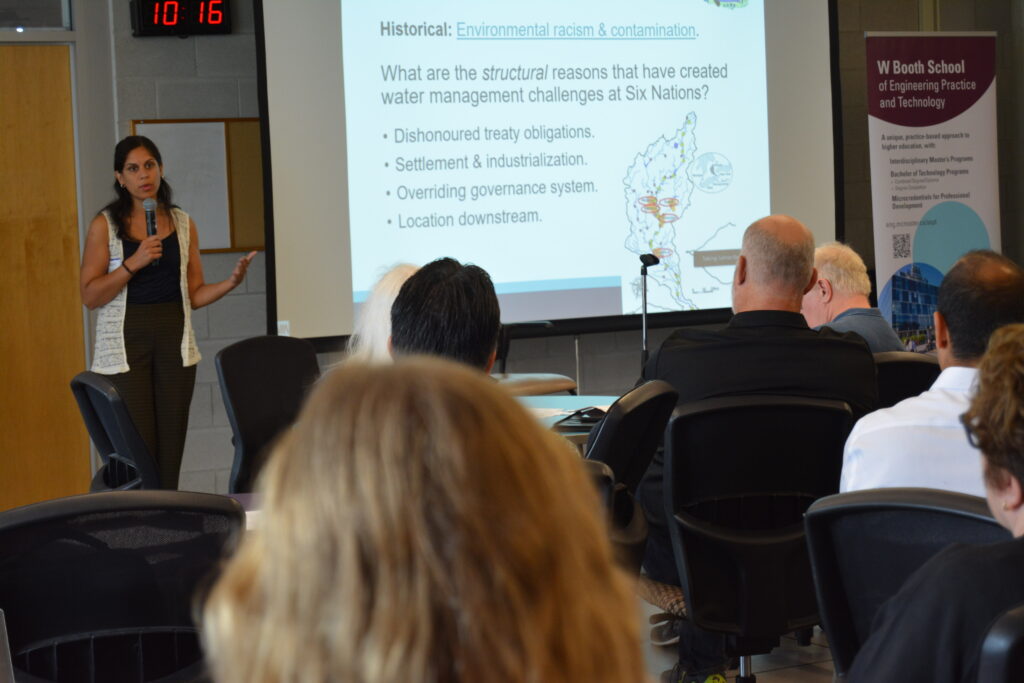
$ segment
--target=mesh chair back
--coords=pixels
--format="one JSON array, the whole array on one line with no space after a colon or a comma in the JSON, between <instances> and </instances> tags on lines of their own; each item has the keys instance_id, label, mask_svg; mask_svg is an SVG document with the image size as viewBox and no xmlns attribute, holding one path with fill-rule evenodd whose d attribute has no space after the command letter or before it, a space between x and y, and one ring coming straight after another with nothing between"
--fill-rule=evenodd
<instances>
[{"instance_id":1,"label":"mesh chair back","mask_svg":"<svg viewBox=\"0 0 1024 683\"><path fill-rule=\"evenodd\" d=\"M827 631L836 672L844 676L870 632L872 622L880 606L898 591L908 577L935 554L951 543L985 543L1010 539L1010 534L991 517L984 499L959 493L926 489L889 488L844 493L819 500L808 509L805 522L823 628Z\"/></svg>"},{"instance_id":2,"label":"mesh chair back","mask_svg":"<svg viewBox=\"0 0 1024 683\"><path fill-rule=\"evenodd\" d=\"M1024 680L1024 605L1020 605L1004 613L991 628L983 643L979 666L978 681L989 683L1014 683Z\"/></svg>"},{"instance_id":3,"label":"mesh chair back","mask_svg":"<svg viewBox=\"0 0 1024 683\"><path fill-rule=\"evenodd\" d=\"M139 433L127 408L115 385L106 377L97 373L86 371L75 376L71 382L71 388L91 439L104 465L93 480L92 490L159 489L161 485L156 464L145 442Z\"/></svg>"},{"instance_id":4,"label":"mesh chair back","mask_svg":"<svg viewBox=\"0 0 1024 683\"><path fill-rule=\"evenodd\" d=\"M194 667L202 659L192 615L196 592L219 562L229 541L244 527L244 512L238 502L223 496L173 491L130 491L97 493L48 501L0 513L0 607L5 613L15 668L30 675L53 681L154 681Z\"/></svg>"},{"instance_id":5,"label":"mesh chair back","mask_svg":"<svg viewBox=\"0 0 1024 683\"><path fill-rule=\"evenodd\" d=\"M889 407L907 398L916 396L930 388L941 371L936 357L928 354L900 351L873 353L876 366L879 398L878 408Z\"/></svg>"},{"instance_id":6,"label":"mesh chair back","mask_svg":"<svg viewBox=\"0 0 1024 683\"><path fill-rule=\"evenodd\" d=\"M703 500L767 492L797 493L816 498L838 491L843 447L852 425L852 414L847 403L832 400L768 395L713 398L686 404L677 409L665 438L673 438L672 459L683 465L672 479L676 506L672 514Z\"/></svg>"},{"instance_id":7,"label":"mesh chair back","mask_svg":"<svg viewBox=\"0 0 1024 683\"><path fill-rule=\"evenodd\" d=\"M281 336L261 336L240 341L221 350L215 360L220 387L232 430L235 452L229 486L230 493L251 492L268 447L279 434L294 422L310 387L316 382L320 374L314 346L307 340Z\"/></svg>"},{"instance_id":8,"label":"mesh chair back","mask_svg":"<svg viewBox=\"0 0 1024 683\"><path fill-rule=\"evenodd\" d=\"M666 432L666 510L676 563L691 620L702 628L762 642L817 623L817 610L801 520L802 513L815 498L837 491L844 442L852 423L850 407L841 401L773 396L741 396L710 399L683 405L675 411ZM768 651L769 647L737 653L746 654Z\"/></svg>"},{"instance_id":9,"label":"mesh chair back","mask_svg":"<svg viewBox=\"0 0 1024 683\"><path fill-rule=\"evenodd\" d=\"M662 440L666 426L678 399L678 394L668 382L652 379L627 393L612 404L604 418L593 428L588 438L586 453L588 459L603 462L610 466L617 482L623 484L633 495Z\"/></svg>"}]
</instances>

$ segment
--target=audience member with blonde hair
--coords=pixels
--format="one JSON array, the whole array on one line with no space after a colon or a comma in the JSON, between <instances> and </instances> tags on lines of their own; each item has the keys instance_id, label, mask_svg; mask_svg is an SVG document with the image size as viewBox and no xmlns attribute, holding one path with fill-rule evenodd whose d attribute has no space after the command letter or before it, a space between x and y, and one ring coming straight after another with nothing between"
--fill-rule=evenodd
<instances>
[{"instance_id":1,"label":"audience member with blonde hair","mask_svg":"<svg viewBox=\"0 0 1024 683\"><path fill-rule=\"evenodd\" d=\"M387 363L391 361L389 342L391 334L391 308L402 286L419 268L415 265L403 263L394 266L379 279L372 289L370 294L360 309L353 334L349 338L347 360L358 362Z\"/></svg>"},{"instance_id":2,"label":"audience member with blonde hair","mask_svg":"<svg viewBox=\"0 0 1024 683\"><path fill-rule=\"evenodd\" d=\"M248 533L211 593L204 611L204 643L219 683L275 681L557 683L642 681L644 677L635 604L628 580L615 566L597 495L578 458L563 440L543 427L481 372L444 360L408 356L388 365L343 364L319 383L295 426L275 450L262 476L263 510L260 529Z\"/></svg>"},{"instance_id":3,"label":"audience member with blonde hair","mask_svg":"<svg viewBox=\"0 0 1024 683\"><path fill-rule=\"evenodd\" d=\"M978 389L962 419L965 429L962 437L979 451L988 504L994 518L1012 534L1013 540L985 545L953 545L934 557L906 581L902 589L881 608L868 639L856 657L848 676L850 683L867 682L876 683L918 681L932 683L961 683L977 681L981 647L989 628L1004 611L1024 602L1024 482L1024 324L1014 324L997 329L979 366Z\"/></svg>"},{"instance_id":4,"label":"audience member with blonde hair","mask_svg":"<svg viewBox=\"0 0 1024 683\"><path fill-rule=\"evenodd\" d=\"M863 259L850 247L838 242L831 242L815 249L814 260L817 277L811 288L803 296L801 310L809 326L816 328L826 326L838 332L854 332L864 338L873 353L904 350L903 344L878 309L870 306L871 283Z\"/></svg>"}]
</instances>

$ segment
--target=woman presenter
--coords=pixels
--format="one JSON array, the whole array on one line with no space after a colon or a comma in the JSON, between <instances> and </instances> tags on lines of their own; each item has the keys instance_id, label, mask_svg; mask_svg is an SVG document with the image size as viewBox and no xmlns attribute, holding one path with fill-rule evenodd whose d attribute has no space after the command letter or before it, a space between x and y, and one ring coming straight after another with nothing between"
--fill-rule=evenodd
<instances>
[{"instance_id":1,"label":"woman presenter","mask_svg":"<svg viewBox=\"0 0 1024 683\"><path fill-rule=\"evenodd\" d=\"M200 359L191 322L191 310L213 303L239 285L256 251L240 258L228 279L214 284L204 282L196 225L183 210L172 204L171 188L164 179L161 153L149 138L131 135L118 143L113 154L116 198L92 220L86 239L81 270L81 292L84 305L97 311L92 371L109 376L119 390L140 433L157 463L163 488L177 488L197 364Z\"/></svg>"}]
</instances>

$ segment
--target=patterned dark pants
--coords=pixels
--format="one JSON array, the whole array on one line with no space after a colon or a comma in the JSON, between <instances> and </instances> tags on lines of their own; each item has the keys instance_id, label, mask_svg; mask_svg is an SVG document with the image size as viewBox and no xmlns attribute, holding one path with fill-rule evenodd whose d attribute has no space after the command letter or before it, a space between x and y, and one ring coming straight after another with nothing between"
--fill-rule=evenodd
<instances>
[{"instance_id":1,"label":"patterned dark pants","mask_svg":"<svg viewBox=\"0 0 1024 683\"><path fill-rule=\"evenodd\" d=\"M157 304L127 304L124 325L124 336L129 372L109 376L120 392L141 436L155 459L160 475L162 489L177 489L188 423L189 409L195 384L196 366L182 367L181 346L185 314L180 302Z\"/></svg>"}]
</instances>

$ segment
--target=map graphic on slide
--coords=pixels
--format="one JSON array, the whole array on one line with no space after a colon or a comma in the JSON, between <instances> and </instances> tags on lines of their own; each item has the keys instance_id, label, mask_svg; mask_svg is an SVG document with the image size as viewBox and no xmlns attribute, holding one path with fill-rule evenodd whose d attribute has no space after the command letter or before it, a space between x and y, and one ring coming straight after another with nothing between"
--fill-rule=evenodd
<instances>
[{"instance_id":1,"label":"map graphic on slide","mask_svg":"<svg viewBox=\"0 0 1024 683\"><path fill-rule=\"evenodd\" d=\"M676 245L676 225L690 205L690 198L694 190L694 183L685 171L697 151L695 134L696 114L690 111L681 127L670 137L661 136L635 157L624 178L627 217L629 221L629 233L624 246L635 254L652 253L661 260L661 266L648 274L656 284L667 289L673 301L683 310L696 308L694 302L684 295L678 251Z\"/></svg>"},{"instance_id":2,"label":"map graphic on slide","mask_svg":"<svg viewBox=\"0 0 1024 683\"><path fill-rule=\"evenodd\" d=\"M702 304L696 298L714 293L729 285L731 265L727 263L710 268L694 266L694 253L706 250L725 250L738 247L738 234L734 224L728 223L713 228L692 226L686 219L686 212L691 206L694 190L714 195L727 188L732 180L732 165L724 155L713 152L698 155L696 140L697 115L691 111L686 117L682 126L669 136L660 136L636 157L624 176L626 213L630 230L623 246L635 254L654 253L662 262L649 271L649 277L660 291L668 294L673 305L651 304L655 308L697 309Z\"/></svg>"}]
</instances>

